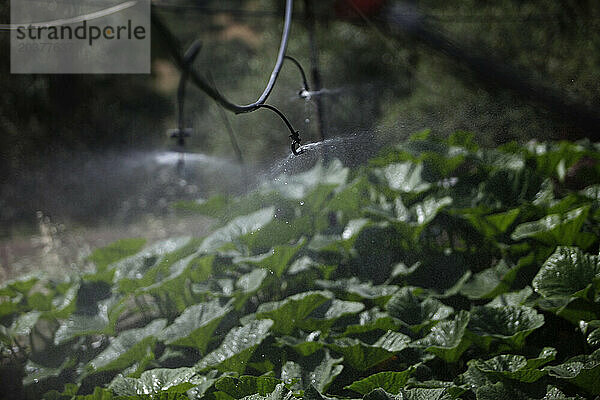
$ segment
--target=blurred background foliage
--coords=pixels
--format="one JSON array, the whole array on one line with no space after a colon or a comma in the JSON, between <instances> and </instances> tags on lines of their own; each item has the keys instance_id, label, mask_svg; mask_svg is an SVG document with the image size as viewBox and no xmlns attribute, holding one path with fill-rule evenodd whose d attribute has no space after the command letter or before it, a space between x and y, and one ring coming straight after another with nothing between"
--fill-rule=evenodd
<instances>
[{"instance_id":1,"label":"blurred background foliage","mask_svg":"<svg viewBox=\"0 0 600 400\"><path fill-rule=\"evenodd\" d=\"M322 95L326 138L373 130L383 139L398 140L425 127L444 134L459 130L475 131L482 143L490 145L515 140L567 138L576 126L508 91L483 86L466 68L408 37L394 41L375 29L377 22L341 18L334 0L314 2L320 72L326 93ZM119 151L161 150L172 145L164 132L176 126L176 93L179 74L158 34L153 30L152 75L11 75L8 56L0 64L0 202L2 207L23 200L14 188L34 173L46 174L49 166L62 164L54 160L85 159L86 155ZM463 1L417 0L409 3L425 15L426 19L470 51L481 51L516 67L571 99L596 109L600 108L600 3L592 0L534 0ZM214 80L216 87L233 102L253 102L264 87L274 64L281 33L284 2L272 0L162 0L153 2L156 11L185 47L200 37L204 46L193 68ZM247 163L265 166L286 155L290 139L281 122L268 112L261 111L237 116L227 113ZM194 129L189 150L235 159L218 105L190 85L186 108L188 125ZM302 132L305 143L318 140L314 101L299 99L301 80L296 69L287 63L269 103L278 106ZM304 1L297 1L288 53L310 68L310 47L304 15ZM9 55L9 33L0 33L1 54ZM0 4L1 23L9 22L8 1ZM18 213L5 216L5 220L18 217Z\"/></svg>"}]
</instances>

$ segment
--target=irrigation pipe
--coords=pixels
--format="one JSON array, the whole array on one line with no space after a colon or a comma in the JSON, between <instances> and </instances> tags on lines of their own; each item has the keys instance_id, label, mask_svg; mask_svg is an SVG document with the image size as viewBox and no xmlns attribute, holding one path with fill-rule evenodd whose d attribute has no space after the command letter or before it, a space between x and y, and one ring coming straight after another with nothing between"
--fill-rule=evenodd
<instances>
[{"instance_id":1,"label":"irrigation pipe","mask_svg":"<svg viewBox=\"0 0 600 400\"><path fill-rule=\"evenodd\" d=\"M189 76L192 82L201 90L226 109L237 114L251 112L257 110L261 105L265 103L272 91L278 79L281 69L286 58L285 55L287 48L292 18L293 0L286 0L286 6L284 20L284 26L276 62L269 79L263 92L255 102L249 104L243 105L236 104L228 100L194 70L189 69ZM180 50L179 42L154 11L151 16L152 22L160 34L167 43L169 49L178 67L183 71L185 70L185 61Z\"/></svg>"}]
</instances>

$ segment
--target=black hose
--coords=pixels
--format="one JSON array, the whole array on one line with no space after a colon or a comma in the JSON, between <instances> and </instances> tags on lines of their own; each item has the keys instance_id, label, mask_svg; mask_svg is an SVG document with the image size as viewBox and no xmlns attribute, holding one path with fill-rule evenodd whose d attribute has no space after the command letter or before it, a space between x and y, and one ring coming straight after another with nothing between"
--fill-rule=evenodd
<instances>
[{"instance_id":1,"label":"black hose","mask_svg":"<svg viewBox=\"0 0 600 400\"><path fill-rule=\"evenodd\" d=\"M236 104L228 100L223 96L212 86L194 70L189 69L190 78L197 87L224 107L224 108L237 114L251 112L257 109L261 105L265 103L274 88L284 62L291 27L293 4L293 0L286 0L286 5L283 31L277 58L276 62L268 82L263 92L255 102L249 104L243 105ZM157 30L166 41L173 57L181 70L185 71L185 58L181 55L178 41L158 16L152 12L152 21Z\"/></svg>"}]
</instances>

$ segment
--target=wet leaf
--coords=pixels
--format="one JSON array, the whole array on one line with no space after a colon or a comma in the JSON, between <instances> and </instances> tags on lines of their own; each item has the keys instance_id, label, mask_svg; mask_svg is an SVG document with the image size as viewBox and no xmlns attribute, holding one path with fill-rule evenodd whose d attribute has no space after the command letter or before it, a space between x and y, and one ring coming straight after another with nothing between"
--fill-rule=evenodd
<instances>
[{"instance_id":1,"label":"wet leaf","mask_svg":"<svg viewBox=\"0 0 600 400\"><path fill-rule=\"evenodd\" d=\"M471 344L471 340L465 336L466 328L470 319L469 313L465 311L460 311L453 321L443 321L432 327L428 335L422 339L415 342L415 346L423 346L428 351L438 356L448 363L452 363L458 361L462 354Z\"/></svg>"},{"instance_id":2,"label":"wet leaf","mask_svg":"<svg viewBox=\"0 0 600 400\"><path fill-rule=\"evenodd\" d=\"M281 301L261 304L256 311L256 318L261 319L266 318L271 319L273 323L272 331L283 334L291 334L295 328L307 318L311 312L324 303L333 298L333 296L330 292L322 291L314 291L312 292L306 292L291 296Z\"/></svg>"},{"instance_id":3,"label":"wet leaf","mask_svg":"<svg viewBox=\"0 0 600 400\"><path fill-rule=\"evenodd\" d=\"M564 245L571 245L576 244L576 240L581 228L587 217L589 212L589 206L584 206L571 211L563 215L557 214L549 215L537 221L525 223L517 226L511 237L514 240L520 240L530 238L537 240L549 246Z\"/></svg>"},{"instance_id":4,"label":"wet leaf","mask_svg":"<svg viewBox=\"0 0 600 400\"><path fill-rule=\"evenodd\" d=\"M262 396L266 396L276 390L277 386L282 381L274 377L264 376L257 377L253 376L242 376L238 378L234 377L226 376L218 379L215 383L215 388L227 394L235 399L240 399L255 394Z\"/></svg>"},{"instance_id":5,"label":"wet leaf","mask_svg":"<svg viewBox=\"0 0 600 400\"><path fill-rule=\"evenodd\" d=\"M405 387L409 379L414 372L414 368L410 368L401 372L394 372L390 371L382 372L371 375L366 378L354 382L350 385L345 387L345 389L349 389L361 394L365 395L378 388L382 389L389 393L396 394Z\"/></svg>"},{"instance_id":6,"label":"wet leaf","mask_svg":"<svg viewBox=\"0 0 600 400\"><path fill-rule=\"evenodd\" d=\"M256 348L267 336L271 328L274 324L272 320L267 319L253 321L241 327L233 328L227 335L219 347L204 357L196 366L199 371L203 371L209 369L216 369L222 372L233 371L241 374L245 371L247 363Z\"/></svg>"},{"instance_id":7,"label":"wet leaf","mask_svg":"<svg viewBox=\"0 0 600 400\"><path fill-rule=\"evenodd\" d=\"M524 345L526 336L544 324L544 317L533 309L528 307L519 306L491 307L486 306L474 308L471 312L471 319L467 328L479 337L478 343L487 348L492 339L496 339L504 341L515 347L519 348Z\"/></svg>"},{"instance_id":8,"label":"wet leaf","mask_svg":"<svg viewBox=\"0 0 600 400\"><path fill-rule=\"evenodd\" d=\"M143 359L147 353L154 345L158 336L164 328L166 324L166 320L162 319L156 319L143 328L133 329L121 332L117 337L111 339L108 347L92 360L89 362L88 367L92 372L96 372L112 370L120 370L124 369L132 364L137 360Z\"/></svg>"},{"instance_id":9,"label":"wet leaf","mask_svg":"<svg viewBox=\"0 0 600 400\"><path fill-rule=\"evenodd\" d=\"M199 383L199 379L196 375L196 371L192 368L183 367L173 369L161 368L144 371L139 378L129 378L119 375L110 383L109 388L115 393L120 396L128 396L142 394L150 394L159 393L165 391L172 393L183 393L195 386Z\"/></svg>"},{"instance_id":10,"label":"wet leaf","mask_svg":"<svg viewBox=\"0 0 600 400\"><path fill-rule=\"evenodd\" d=\"M391 298L386 305L386 309L391 316L396 318L417 331L427 326L433 325L439 321L448 317L452 312L452 308L444 305L435 299L429 298L422 300L415 296L410 288L406 287L401 289L395 294Z\"/></svg>"},{"instance_id":11,"label":"wet leaf","mask_svg":"<svg viewBox=\"0 0 600 400\"><path fill-rule=\"evenodd\" d=\"M218 299L210 302L198 304L189 307L166 328L157 338L169 345L191 347L196 348L202 354L205 352L211 337L214 331L226 314L231 311L229 306L220 306Z\"/></svg>"},{"instance_id":12,"label":"wet leaf","mask_svg":"<svg viewBox=\"0 0 600 400\"><path fill-rule=\"evenodd\" d=\"M552 376L558 379L565 380L585 390L591 394L596 395L600 394L600 385L597 384L600 379L600 350L597 350L590 355L582 355L576 356L557 366L546 366L543 370Z\"/></svg>"},{"instance_id":13,"label":"wet leaf","mask_svg":"<svg viewBox=\"0 0 600 400\"><path fill-rule=\"evenodd\" d=\"M281 375L281 379L288 384L292 384L293 390L305 390L312 386L320 392L324 393L333 381L343 370L342 358L335 359L331 357L327 349L310 357L304 358L297 363L289 361L282 366Z\"/></svg>"},{"instance_id":14,"label":"wet leaf","mask_svg":"<svg viewBox=\"0 0 600 400\"><path fill-rule=\"evenodd\" d=\"M261 229L265 225L272 221L274 214L274 207L266 208L245 216L237 217L223 227L217 230L205 238L200 246L198 251L201 253L213 252L242 236Z\"/></svg>"},{"instance_id":15,"label":"wet leaf","mask_svg":"<svg viewBox=\"0 0 600 400\"><path fill-rule=\"evenodd\" d=\"M328 345L328 347L344 356L344 363L347 364L360 371L366 370L393 356L393 352L389 351L382 347L377 345L369 345L357 339L345 338L341 338Z\"/></svg>"},{"instance_id":16,"label":"wet leaf","mask_svg":"<svg viewBox=\"0 0 600 400\"><path fill-rule=\"evenodd\" d=\"M583 253L580 249L573 247L559 247L545 262L533 281L533 286L535 290L543 296L551 298L568 298L572 296L593 298L594 294L593 287L595 281L599 280L600 276L600 257ZM586 293L590 289L591 293Z\"/></svg>"}]
</instances>

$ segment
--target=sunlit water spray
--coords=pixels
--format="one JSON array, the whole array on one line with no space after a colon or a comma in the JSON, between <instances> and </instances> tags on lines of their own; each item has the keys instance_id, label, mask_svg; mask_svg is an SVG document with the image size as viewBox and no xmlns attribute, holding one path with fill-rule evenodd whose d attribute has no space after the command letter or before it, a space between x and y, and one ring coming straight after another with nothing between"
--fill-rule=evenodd
<instances>
[{"instance_id":1,"label":"sunlit water spray","mask_svg":"<svg viewBox=\"0 0 600 400\"><path fill-rule=\"evenodd\" d=\"M328 161L335 158L339 159L346 165L352 166L361 164L367 160L369 156L376 152L379 146L376 140L373 132L359 132L347 136L331 138L323 141L302 145L300 149L302 153L298 155L289 154L288 156L274 164L269 171L269 175L271 179L282 174L294 174L308 170L320 160Z\"/></svg>"}]
</instances>

